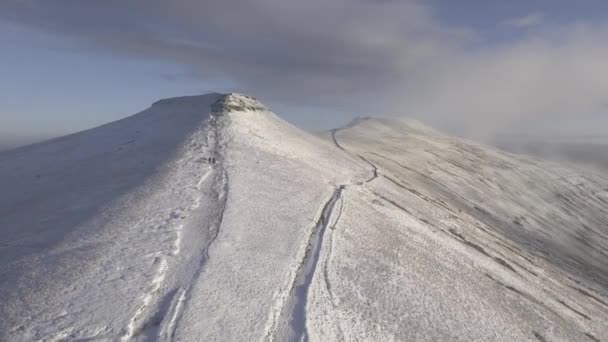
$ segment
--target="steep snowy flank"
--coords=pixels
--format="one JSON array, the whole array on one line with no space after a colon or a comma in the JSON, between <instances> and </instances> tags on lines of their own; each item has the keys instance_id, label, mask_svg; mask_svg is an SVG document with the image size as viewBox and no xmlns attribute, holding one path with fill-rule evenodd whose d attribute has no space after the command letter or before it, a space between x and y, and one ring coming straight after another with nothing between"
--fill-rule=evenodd
<instances>
[{"instance_id":1,"label":"steep snowy flank","mask_svg":"<svg viewBox=\"0 0 608 342\"><path fill-rule=\"evenodd\" d=\"M163 341L415 341L516 341L608 341L608 179L604 176L510 154L443 135L416 122L360 118L344 128L332 130L323 139L289 125L252 97L232 93L164 99L134 116L81 133L0 154L0 341L122 340Z\"/></svg>"},{"instance_id":2,"label":"steep snowy flank","mask_svg":"<svg viewBox=\"0 0 608 342\"><path fill-rule=\"evenodd\" d=\"M557 164L509 154L469 142L444 136L417 123L393 120L368 119L334 132L333 138L345 152L359 156L377 168L378 179L366 185L367 190L356 194L347 193L345 206L333 236L334 246L327 251L330 289L321 277L314 285L318 298L324 298L310 316L321 317L326 307L335 307L333 323L319 318L316 339L321 340L342 336L346 339L403 340L487 340L595 341L608 339L608 179L604 176L564 167Z\"/></svg>"},{"instance_id":3,"label":"steep snowy flank","mask_svg":"<svg viewBox=\"0 0 608 342\"><path fill-rule=\"evenodd\" d=\"M170 328L172 311L206 256L206 247L213 240L225 197L222 184L226 177L221 165L208 163L208 158L220 154L217 120L209 115L209 106L219 98L219 94L183 99L173 104L160 102L143 112L123 120L91 130L0 155L0 180L3 193L0 204L0 226L2 231L0 277L0 340L55 340L85 338L129 338L137 334L158 334Z\"/></svg>"}]
</instances>

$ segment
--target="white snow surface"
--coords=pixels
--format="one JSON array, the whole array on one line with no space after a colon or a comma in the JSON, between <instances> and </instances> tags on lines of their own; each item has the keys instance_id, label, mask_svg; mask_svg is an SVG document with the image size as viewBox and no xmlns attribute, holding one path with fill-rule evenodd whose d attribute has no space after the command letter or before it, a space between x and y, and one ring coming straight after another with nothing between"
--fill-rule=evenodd
<instances>
[{"instance_id":1,"label":"white snow surface","mask_svg":"<svg viewBox=\"0 0 608 342\"><path fill-rule=\"evenodd\" d=\"M445 136L414 121L361 118L320 138L285 123L254 98L237 94L213 94L162 100L134 116L87 131L0 154L0 341L134 340L145 341L608 341L608 176L521 156Z\"/></svg>"}]
</instances>

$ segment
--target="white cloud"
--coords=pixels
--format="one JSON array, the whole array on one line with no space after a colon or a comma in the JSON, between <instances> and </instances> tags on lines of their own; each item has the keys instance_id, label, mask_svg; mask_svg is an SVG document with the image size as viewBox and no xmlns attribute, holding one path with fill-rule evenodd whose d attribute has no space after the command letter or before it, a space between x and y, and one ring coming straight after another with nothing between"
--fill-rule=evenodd
<instances>
[{"instance_id":1,"label":"white cloud","mask_svg":"<svg viewBox=\"0 0 608 342\"><path fill-rule=\"evenodd\" d=\"M584 121L586 117L603 112L607 119L606 105L608 97L608 31L605 27L578 25L570 27L554 29L530 35L518 41L472 52L464 50L456 51L437 66L426 71L418 80L419 84L395 104L413 115L427 115L440 124L456 128L465 134L482 138L497 133L512 131L526 131L531 133L550 130L564 122Z\"/></svg>"}]
</instances>

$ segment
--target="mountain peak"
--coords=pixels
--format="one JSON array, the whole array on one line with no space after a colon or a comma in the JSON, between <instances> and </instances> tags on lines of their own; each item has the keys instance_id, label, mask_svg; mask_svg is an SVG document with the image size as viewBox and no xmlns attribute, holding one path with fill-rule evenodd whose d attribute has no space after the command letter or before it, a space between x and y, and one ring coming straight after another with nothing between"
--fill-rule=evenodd
<instances>
[{"instance_id":1,"label":"mountain peak","mask_svg":"<svg viewBox=\"0 0 608 342\"><path fill-rule=\"evenodd\" d=\"M392 128L396 128L401 131L413 133L415 132L423 134L439 134L439 132L415 119L407 118L393 118L381 117L359 116L354 119L346 125L336 130L341 130L353 128L367 129Z\"/></svg>"},{"instance_id":2,"label":"mountain peak","mask_svg":"<svg viewBox=\"0 0 608 342\"><path fill-rule=\"evenodd\" d=\"M231 93L210 93L202 95L184 96L167 98L159 100L153 103L151 107L180 106L189 106L187 107L202 105L207 106L209 101L213 101L211 108L213 112L230 112L253 111L265 111L269 109L254 97L242 94L230 92Z\"/></svg>"},{"instance_id":3,"label":"mountain peak","mask_svg":"<svg viewBox=\"0 0 608 342\"><path fill-rule=\"evenodd\" d=\"M268 108L255 98L254 97L237 93L228 93L219 97L217 101L212 105L212 111L216 112L251 111L266 111Z\"/></svg>"}]
</instances>

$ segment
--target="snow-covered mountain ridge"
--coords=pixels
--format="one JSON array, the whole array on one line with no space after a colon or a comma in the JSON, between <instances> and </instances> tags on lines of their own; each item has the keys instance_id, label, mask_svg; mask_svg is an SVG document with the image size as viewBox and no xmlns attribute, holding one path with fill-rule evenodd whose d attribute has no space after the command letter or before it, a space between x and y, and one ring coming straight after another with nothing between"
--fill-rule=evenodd
<instances>
[{"instance_id":1,"label":"snow-covered mountain ridge","mask_svg":"<svg viewBox=\"0 0 608 342\"><path fill-rule=\"evenodd\" d=\"M134 116L87 131L0 154L0 232L0 340L14 341L55 340L315 340L374 340L595 341L608 339L608 179L603 175L504 152L446 136L413 121L361 118L320 138L284 122L256 99L240 94L211 94L161 100Z\"/></svg>"}]
</instances>

